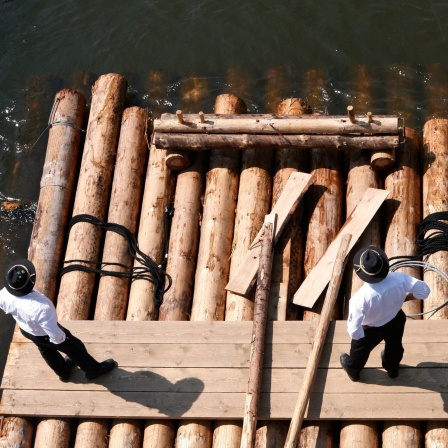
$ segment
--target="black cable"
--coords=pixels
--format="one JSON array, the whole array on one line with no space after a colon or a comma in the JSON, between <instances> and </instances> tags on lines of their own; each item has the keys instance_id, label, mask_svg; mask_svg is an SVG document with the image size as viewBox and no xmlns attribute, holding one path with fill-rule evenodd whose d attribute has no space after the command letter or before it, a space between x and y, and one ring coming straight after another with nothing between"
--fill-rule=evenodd
<instances>
[{"instance_id":1,"label":"black cable","mask_svg":"<svg viewBox=\"0 0 448 448\"><path fill-rule=\"evenodd\" d=\"M86 222L99 227L106 231L112 231L122 236L129 243L129 252L134 259L139 262L141 266L131 267L119 263L109 262L97 262L85 260L65 260L64 264L72 264L63 268L60 273L61 276L69 272L76 270L107 276L112 276L126 278L133 280L147 280L155 285L155 291L154 302L157 308L161 307L164 293L172 286L172 280L170 276L147 255L139 249L137 240L130 230L121 225L113 223L106 223L91 215L85 214L81 214L73 217L70 222L68 230L77 223L82 222ZM117 266L125 269L125 271L112 271L105 268L110 266ZM85 265L93 265L92 268Z\"/></svg>"}]
</instances>

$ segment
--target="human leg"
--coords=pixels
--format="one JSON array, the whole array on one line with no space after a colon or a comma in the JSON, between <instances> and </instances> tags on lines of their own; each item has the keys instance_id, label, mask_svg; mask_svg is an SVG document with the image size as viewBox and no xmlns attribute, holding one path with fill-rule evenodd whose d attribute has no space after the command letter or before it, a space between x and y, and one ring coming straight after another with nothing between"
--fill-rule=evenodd
<instances>
[{"instance_id":1,"label":"human leg","mask_svg":"<svg viewBox=\"0 0 448 448\"><path fill-rule=\"evenodd\" d=\"M403 357L404 351L402 340L406 321L406 317L403 311L401 309L394 319L384 326L385 334L384 341L385 339L385 348L382 354L382 365L391 377L396 377L398 374L399 364Z\"/></svg>"}]
</instances>

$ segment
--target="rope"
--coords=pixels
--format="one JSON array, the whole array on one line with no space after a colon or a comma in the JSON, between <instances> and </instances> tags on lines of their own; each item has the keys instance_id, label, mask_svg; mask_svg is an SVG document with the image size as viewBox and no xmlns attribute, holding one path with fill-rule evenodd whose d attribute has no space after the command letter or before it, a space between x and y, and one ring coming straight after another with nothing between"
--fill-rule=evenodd
<instances>
[{"instance_id":1,"label":"rope","mask_svg":"<svg viewBox=\"0 0 448 448\"><path fill-rule=\"evenodd\" d=\"M85 214L81 214L73 217L69 224L69 231L75 223L86 222L99 227L106 231L112 231L120 235L127 240L129 247L129 252L134 259L139 262L140 266L129 267L120 263L110 262L99 262L77 259L64 261L64 265L69 264L62 269L60 273L61 276L69 272L77 270L107 276L111 276L131 279L132 281L137 280L147 280L155 285L155 290L154 303L158 309L163 302L163 295L172 286L172 280L170 276L147 255L139 249L136 237L125 227L121 225L113 223L106 223L91 215ZM111 266L115 266L125 269L124 271L113 271L106 269Z\"/></svg>"},{"instance_id":2,"label":"rope","mask_svg":"<svg viewBox=\"0 0 448 448\"><path fill-rule=\"evenodd\" d=\"M402 267L422 267L426 270L434 271L448 282L448 275L438 268L432 265L427 262L429 256L441 251L448 251L448 212L437 212L427 216L420 224L416 241L417 243L417 255L413 256L408 255L391 257L389 260L409 260L407 261L396 261L390 265L390 271L394 271ZM415 317L430 314L430 318L435 312L448 305L448 300L435 308L425 312L407 315L407 317Z\"/></svg>"}]
</instances>

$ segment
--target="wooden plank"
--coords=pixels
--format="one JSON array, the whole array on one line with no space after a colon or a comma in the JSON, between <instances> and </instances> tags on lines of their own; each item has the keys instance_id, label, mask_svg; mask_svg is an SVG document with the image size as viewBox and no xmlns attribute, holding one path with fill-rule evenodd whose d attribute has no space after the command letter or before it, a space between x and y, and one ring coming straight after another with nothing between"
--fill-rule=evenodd
<instances>
[{"instance_id":1,"label":"wooden plank","mask_svg":"<svg viewBox=\"0 0 448 448\"><path fill-rule=\"evenodd\" d=\"M262 115L225 115L205 114L205 123L201 122L198 114L183 114L183 123L179 123L176 115L166 113L159 119L154 119L154 132L161 132L220 133L236 134L240 133L255 134L352 134L398 134L403 124L401 119L396 116L378 116L371 122L365 117L357 116L353 123L345 116L304 115L296 116Z\"/></svg>"},{"instance_id":2,"label":"wooden plank","mask_svg":"<svg viewBox=\"0 0 448 448\"><path fill-rule=\"evenodd\" d=\"M333 265L342 236L349 232L352 236L349 247L349 251L351 250L390 192L384 190L368 188L359 203L347 219L345 223L322 257L308 275L294 295L293 300L294 304L309 308L312 308L328 284L330 279Z\"/></svg>"},{"instance_id":3,"label":"wooden plank","mask_svg":"<svg viewBox=\"0 0 448 448\"><path fill-rule=\"evenodd\" d=\"M211 344L224 343L228 344L241 343L251 343L252 321L211 321L207 322L163 321L61 321L65 326L85 343L103 343L111 346L117 344L139 344L150 343L162 346L166 344ZM310 321L285 321L281 322L268 322L266 344L293 344L312 343L317 323ZM418 320L408 319L403 341L406 345L415 342L427 343L434 342L448 343L448 320ZM350 339L347 332L347 322L343 320L331 321L327 339L334 344L349 343ZM25 344L34 344L29 340L23 337L17 329L14 333L13 341Z\"/></svg>"},{"instance_id":4,"label":"wooden plank","mask_svg":"<svg viewBox=\"0 0 448 448\"><path fill-rule=\"evenodd\" d=\"M242 419L242 411L245 397L245 393L216 393L204 394L171 392L157 393L128 392L118 393L78 391L73 400L67 400L67 391L39 391L38 395L34 391L22 390L5 390L3 394L0 410L1 415L12 415L58 417L132 418L189 419L203 418L212 419ZM310 404L304 419L359 420L448 420L448 413L443 409L448 401L448 392L438 393L427 391L416 393L408 392L392 394L388 389L381 393L370 394L365 390L360 393L311 394ZM260 398L259 419L287 419L291 416L294 404L290 393L279 393L272 394L262 393Z\"/></svg>"},{"instance_id":5,"label":"wooden plank","mask_svg":"<svg viewBox=\"0 0 448 448\"><path fill-rule=\"evenodd\" d=\"M298 172L293 172L289 178L278 200L271 211L272 214L277 214L277 224L275 234L275 242L277 241L296 205L303 197L305 193L314 180L314 177L310 174ZM260 230L236 271L228 283L226 289L235 293L243 295L248 293L252 285L258 269L260 248L259 243L261 236L262 228Z\"/></svg>"}]
</instances>

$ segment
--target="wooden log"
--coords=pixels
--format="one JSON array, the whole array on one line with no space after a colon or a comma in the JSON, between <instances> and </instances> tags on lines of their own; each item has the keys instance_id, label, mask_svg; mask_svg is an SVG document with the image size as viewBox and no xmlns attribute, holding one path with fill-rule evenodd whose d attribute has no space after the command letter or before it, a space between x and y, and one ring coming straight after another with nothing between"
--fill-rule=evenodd
<instances>
[{"instance_id":1,"label":"wooden log","mask_svg":"<svg viewBox=\"0 0 448 448\"><path fill-rule=\"evenodd\" d=\"M195 421L187 421L189 420L180 422L176 438L175 445L173 445L177 448L211 448L212 440L212 429L213 421L209 420Z\"/></svg>"},{"instance_id":2,"label":"wooden log","mask_svg":"<svg viewBox=\"0 0 448 448\"><path fill-rule=\"evenodd\" d=\"M179 105L179 108L185 113L196 113L204 108L204 103L208 101L210 97L210 83L209 78L193 74L180 82L181 98Z\"/></svg>"},{"instance_id":3,"label":"wooden log","mask_svg":"<svg viewBox=\"0 0 448 448\"><path fill-rule=\"evenodd\" d=\"M34 432L34 418L14 417L5 417L1 417L0 426L0 448L9 448L13 447L22 448L30 448L33 446Z\"/></svg>"},{"instance_id":4,"label":"wooden log","mask_svg":"<svg viewBox=\"0 0 448 448\"><path fill-rule=\"evenodd\" d=\"M38 272L35 288L54 301L56 295L58 272L61 266L64 248L66 227L69 219L74 192L76 177L76 171L81 141L86 102L85 98L81 93L65 89L57 94L50 122L55 124L50 127L46 156L41 179L39 200L28 252L28 257L34 264Z\"/></svg>"},{"instance_id":5,"label":"wooden log","mask_svg":"<svg viewBox=\"0 0 448 448\"><path fill-rule=\"evenodd\" d=\"M144 435L142 448L153 448L166 447L168 448L174 446L175 438L176 434L175 427L175 420L150 420L146 421L144 429Z\"/></svg>"},{"instance_id":6,"label":"wooden log","mask_svg":"<svg viewBox=\"0 0 448 448\"><path fill-rule=\"evenodd\" d=\"M385 421L383 425L382 444L382 448L393 448L402 446L408 448L420 448L422 445L423 438L421 430L421 422L415 421L398 422L396 421Z\"/></svg>"},{"instance_id":7,"label":"wooden log","mask_svg":"<svg viewBox=\"0 0 448 448\"><path fill-rule=\"evenodd\" d=\"M292 296L299 286L303 279L304 236L301 223L304 209L304 205L301 201L289 222L276 244L276 249L274 253L274 258L272 275L271 294L269 299L270 311L270 320L284 320L297 318L298 307L291 305ZM275 173L273 181L273 195L272 202L274 207L291 174L298 171L308 172L308 151L295 151L289 148L281 148L276 150L275 161ZM299 98L290 98L279 103L278 110L279 115L299 115L312 112L310 106Z\"/></svg>"},{"instance_id":8,"label":"wooden log","mask_svg":"<svg viewBox=\"0 0 448 448\"><path fill-rule=\"evenodd\" d=\"M374 421L356 421L354 422L342 422L340 437L340 448L356 448L360 447L379 448L378 423ZM394 445L397 447L401 445Z\"/></svg>"},{"instance_id":9,"label":"wooden log","mask_svg":"<svg viewBox=\"0 0 448 448\"><path fill-rule=\"evenodd\" d=\"M225 313L225 285L228 279L233 231L235 219L236 200L238 188L239 157L235 151L213 150L211 154L209 171L206 176L206 189L204 197L204 205L197 266L195 278L195 289L193 299L191 320L223 320ZM244 112L246 105L237 97L232 95L224 94L217 97L215 105L215 112Z\"/></svg>"},{"instance_id":10,"label":"wooden log","mask_svg":"<svg viewBox=\"0 0 448 448\"><path fill-rule=\"evenodd\" d=\"M269 113L273 113L277 112L278 103L281 103L291 89L289 80L284 66L273 67L268 68L265 75L266 83L264 99L264 109Z\"/></svg>"},{"instance_id":11,"label":"wooden log","mask_svg":"<svg viewBox=\"0 0 448 448\"><path fill-rule=\"evenodd\" d=\"M440 448L445 447L448 439L448 422L439 420L437 421L426 421L426 431L424 440L425 442L425 448Z\"/></svg>"},{"instance_id":12,"label":"wooden log","mask_svg":"<svg viewBox=\"0 0 448 448\"><path fill-rule=\"evenodd\" d=\"M105 219L111 184L113 168L118 140L118 136L127 83L123 76L116 74L108 74L100 77L94 85L92 102L83 155L73 211L73 215L86 213L92 215L101 220ZM89 315L94 283L94 275L86 272L78 271L72 271L62 277L58 296L57 311L60 319L88 319ZM66 260L85 260L94 262L98 261L100 245L100 230L87 223L78 223L71 229L66 252Z\"/></svg>"},{"instance_id":13,"label":"wooden log","mask_svg":"<svg viewBox=\"0 0 448 448\"><path fill-rule=\"evenodd\" d=\"M91 95L92 88L95 82L96 77L93 73L87 72L81 70L75 72L70 75L68 83L70 89L75 90L81 92L90 103Z\"/></svg>"},{"instance_id":14,"label":"wooden log","mask_svg":"<svg viewBox=\"0 0 448 448\"><path fill-rule=\"evenodd\" d=\"M269 420L262 423L257 430L256 434L255 443L255 448L279 447L283 446L286 439L288 428L286 421L278 420Z\"/></svg>"},{"instance_id":15,"label":"wooden log","mask_svg":"<svg viewBox=\"0 0 448 448\"><path fill-rule=\"evenodd\" d=\"M274 152L267 150L254 150L244 151L242 158L242 167L240 176L232 248L230 263L230 277L236 272L255 238L262 227L265 216L269 213L270 209L272 187L271 170ZM226 307L225 320L253 320L254 305L253 295L244 296L228 291L226 298Z\"/></svg>"},{"instance_id":16,"label":"wooden log","mask_svg":"<svg viewBox=\"0 0 448 448\"><path fill-rule=\"evenodd\" d=\"M48 447L61 448L70 448L71 432L71 423L70 419L49 419L40 420L37 426L34 444L34 448L44 448Z\"/></svg>"},{"instance_id":17,"label":"wooden log","mask_svg":"<svg viewBox=\"0 0 448 448\"><path fill-rule=\"evenodd\" d=\"M342 172L342 154L330 153L320 148L311 150L311 172L315 177L315 181L308 191L307 206L311 212L309 221L305 251L304 267L305 277L309 275L312 270L335 238L342 225L343 219L342 213L343 209L343 188L344 180ZM317 320L320 314L324 298L322 294L311 310L304 310L303 320Z\"/></svg>"},{"instance_id":18,"label":"wooden log","mask_svg":"<svg viewBox=\"0 0 448 448\"><path fill-rule=\"evenodd\" d=\"M246 396L241 443L240 448L253 447L254 443L258 416L258 407L260 395L264 360L264 350L268 309L269 290L271 279L273 245L277 216L278 215L272 214L266 216L262 230L262 238L260 252L260 260L257 278L257 287L255 299L251 348L248 385Z\"/></svg>"},{"instance_id":19,"label":"wooden log","mask_svg":"<svg viewBox=\"0 0 448 448\"><path fill-rule=\"evenodd\" d=\"M243 67L240 66L236 67L230 67L227 71L225 93L233 94L242 99L246 104L253 101L254 95L254 70L249 67Z\"/></svg>"},{"instance_id":20,"label":"wooden log","mask_svg":"<svg viewBox=\"0 0 448 448\"><path fill-rule=\"evenodd\" d=\"M154 119L160 117L162 113L166 111L169 99L168 96L168 91L169 81L168 76L165 72L158 70L150 70L145 80L145 90L146 94L144 99L144 103L148 108L152 118Z\"/></svg>"},{"instance_id":21,"label":"wooden log","mask_svg":"<svg viewBox=\"0 0 448 448\"><path fill-rule=\"evenodd\" d=\"M145 182L144 192L142 201L138 237L139 248L153 259L158 265L164 263L166 237L165 233L166 209L172 202L175 183L175 179L165 163L166 151L151 146ZM153 284L143 279L136 279L131 285L126 320L157 320L158 310L154 303L155 288ZM134 267L141 266L140 262L135 262Z\"/></svg>"},{"instance_id":22,"label":"wooden log","mask_svg":"<svg viewBox=\"0 0 448 448\"><path fill-rule=\"evenodd\" d=\"M423 117L425 121L434 118L446 118L448 111L446 101L448 97L448 66L444 63L431 63L425 69L424 77L426 81L423 86L424 88L424 100Z\"/></svg>"},{"instance_id":23,"label":"wooden log","mask_svg":"<svg viewBox=\"0 0 448 448\"><path fill-rule=\"evenodd\" d=\"M110 201L107 222L121 225L127 228L132 234L136 234L138 225L140 204L142 196L145 171L147 163L147 132L148 118L146 110L136 107L124 109L122 120ZM121 320L125 319L130 286L130 279L122 277L102 276L99 283L94 318L96 320ZM129 242L120 235L113 232L106 232L102 259L102 263L116 263L125 266L133 266L134 260L129 251ZM124 272L125 268L118 266L105 266L105 269L115 272Z\"/></svg>"},{"instance_id":24,"label":"wooden log","mask_svg":"<svg viewBox=\"0 0 448 448\"><path fill-rule=\"evenodd\" d=\"M356 149L348 152L348 169L346 195L346 217L350 216L358 204L368 188L383 188L383 182L379 173L371 168L371 152ZM373 81L372 76L367 70L365 66L359 66L353 74L353 83L359 87L352 103L355 109L362 111L369 105L373 103ZM377 246L381 246L380 214L376 214L364 231L348 257L348 266L353 266L353 257L358 248L371 245ZM347 299L344 302L343 315L346 320L348 314L349 298L360 288L363 283L354 273L352 268L346 270L344 282L345 282L345 295Z\"/></svg>"},{"instance_id":25,"label":"wooden log","mask_svg":"<svg viewBox=\"0 0 448 448\"><path fill-rule=\"evenodd\" d=\"M301 448L335 448L334 425L332 421L327 421L323 420L317 421L309 420L304 423L301 433L298 446Z\"/></svg>"},{"instance_id":26,"label":"wooden log","mask_svg":"<svg viewBox=\"0 0 448 448\"><path fill-rule=\"evenodd\" d=\"M423 219L434 212L444 212L448 211L448 199L446 193L448 186L448 119L433 119L426 122L423 129L424 167L422 191L423 189ZM424 312L431 310L443 303L448 295L448 284L440 275L433 271L424 271L424 279L430 288L431 292L428 298L424 301L423 307ZM448 272L448 252L444 251L438 251L438 252L426 258L428 262L443 272ZM431 319L444 319L448 318L448 307L444 307L431 315ZM429 314L423 317L428 318ZM431 236L427 234L426 237Z\"/></svg>"},{"instance_id":27,"label":"wooden log","mask_svg":"<svg viewBox=\"0 0 448 448\"><path fill-rule=\"evenodd\" d=\"M191 157L187 151L167 150L167 153L165 162L168 168L175 171L179 171L184 169L188 167L191 163Z\"/></svg>"},{"instance_id":28,"label":"wooden log","mask_svg":"<svg viewBox=\"0 0 448 448\"><path fill-rule=\"evenodd\" d=\"M315 376L317 370L335 305L343 275L346 258L351 238L351 234L345 234L342 238L334 265L331 279L328 287L321 314L314 338L310 355L308 359L304 378L301 384L298 397L290 425L285 444L285 448L294 448L297 444L305 413Z\"/></svg>"},{"instance_id":29,"label":"wooden log","mask_svg":"<svg viewBox=\"0 0 448 448\"><path fill-rule=\"evenodd\" d=\"M202 207L201 199L205 186L204 157L197 157L192 166L178 173L174 203L174 213L171 228L166 271L173 278L173 283L170 289L165 293L163 303L160 309L159 320L189 320L194 288L194 276L198 253Z\"/></svg>"},{"instance_id":30,"label":"wooden log","mask_svg":"<svg viewBox=\"0 0 448 448\"><path fill-rule=\"evenodd\" d=\"M279 135L257 134L205 134L183 133L167 133L155 132L153 140L156 147L173 150L191 150L200 151L208 149L220 149L224 148L241 150L256 149L267 149L292 148L298 150L308 149L318 147L323 149L336 151L361 149L366 150L375 150L385 148L396 148L399 144L399 136L393 135L360 136L348 135L316 135L294 134Z\"/></svg>"},{"instance_id":31,"label":"wooden log","mask_svg":"<svg viewBox=\"0 0 448 448\"><path fill-rule=\"evenodd\" d=\"M115 419L113 422L110 433L110 438L108 448L140 448L143 441L142 420Z\"/></svg>"},{"instance_id":32,"label":"wooden log","mask_svg":"<svg viewBox=\"0 0 448 448\"><path fill-rule=\"evenodd\" d=\"M86 448L90 447L101 448L107 448L108 446L109 425L107 419L87 419L89 420L81 419L78 423L74 448Z\"/></svg>"},{"instance_id":33,"label":"wooden log","mask_svg":"<svg viewBox=\"0 0 448 448\"><path fill-rule=\"evenodd\" d=\"M406 127L404 145L397 150L395 168L385 177L385 189L391 192L386 202L387 229L384 249L388 257L407 256L415 256L418 251L417 238L418 228L422 219L421 186L421 162L422 150L420 137L416 131ZM412 300L404 303L403 308L406 314L417 314L422 312L422 300ZM422 279L421 267L406 267L399 270L417 278ZM392 260L392 262L406 260ZM416 319L422 316L415 316Z\"/></svg>"},{"instance_id":34,"label":"wooden log","mask_svg":"<svg viewBox=\"0 0 448 448\"><path fill-rule=\"evenodd\" d=\"M240 445L242 434L242 420L231 421L233 420L219 420L215 422L215 428L213 434L213 448L219 448L217 447L228 448L238 448Z\"/></svg>"},{"instance_id":35,"label":"wooden log","mask_svg":"<svg viewBox=\"0 0 448 448\"><path fill-rule=\"evenodd\" d=\"M325 116L315 115L288 116L283 118L276 115L253 115L241 116L230 114L225 115L205 114L205 123L201 123L198 114L184 114L181 124L175 114L163 114L161 118L154 120L154 131L158 133L185 133L208 134L233 134L237 133L248 134L276 135L280 134L308 134L313 135L320 134L339 135L348 134L397 135L402 125L401 121L397 116L377 115L370 123L367 116L358 116L353 124L346 115Z\"/></svg>"}]
</instances>

